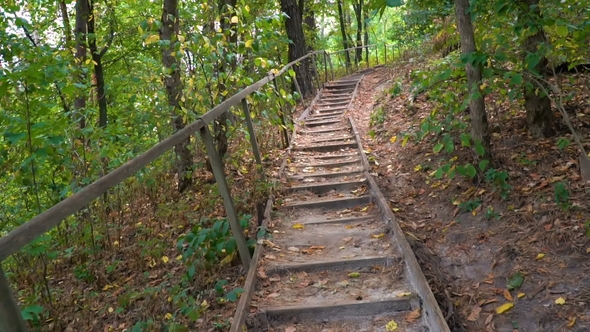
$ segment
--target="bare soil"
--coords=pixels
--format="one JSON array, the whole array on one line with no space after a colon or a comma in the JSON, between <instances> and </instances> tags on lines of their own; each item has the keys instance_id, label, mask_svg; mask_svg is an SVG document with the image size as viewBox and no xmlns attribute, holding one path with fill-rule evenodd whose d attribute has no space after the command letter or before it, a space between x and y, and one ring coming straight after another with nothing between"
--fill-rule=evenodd
<instances>
[{"instance_id":1,"label":"bare soil","mask_svg":"<svg viewBox=\"0 0 590 332\"><path fill-rule=\"evenodd\" d=\"M512 188L507 199L502 199L497 191L486 182L475 183L462 177L438 180L428 175L451 157L471 163L470 150L460 147L459 139L455 136L456 148L453 153L433 154L433 147L438 141L431 136L419 143L409 142L402 148L401 132L407 132L431 111L432 105L422 96L409 109L406 94L393 98L388 90L395 79L408 83L405 72L422 65L419 61L413 64L401 63L392 68L379 69L365 77L351 113L357 124L372 165L372 171L413 248L434 293L453 331L590 331L590 241L585 235L585 223L590 221L589 204L590 186L581 182L578 164L578 150L573 146L558 150L556 142L559 137L567 137L574 142L558 115L557 136L546 139L534 139L526 130L524 112L519 105L505 102L495 103L494 96L488 96L487 103L493 135L493 154L500 169L508 171ZM581 137L589 137L590 119L588 77L581 74L572 76L576 83L572 88L577 94L566 106ZM556 204L553 184L562 180L567 186L569 208L564 210ZM382 107L385 115L383 123L370 127L371 113L378 107ZM461 211L456 204L476 199L481 200L481 206L472 211ZM525 277L521 287L508 291L510 277L519 272ZM499 314L497 308L511 302L514 307ZM509 108L516 115L502 117ZM491 207L498 218L485 213ZM372 129L376 133L373 138L369 133Z\"/></svg>"}]
</instances>

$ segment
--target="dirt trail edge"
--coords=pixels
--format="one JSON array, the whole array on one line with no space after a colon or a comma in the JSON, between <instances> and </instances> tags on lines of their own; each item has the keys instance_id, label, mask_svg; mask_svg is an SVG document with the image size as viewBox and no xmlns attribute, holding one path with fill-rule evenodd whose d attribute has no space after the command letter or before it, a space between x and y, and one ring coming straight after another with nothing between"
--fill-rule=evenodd
<instances>
[{"instance_id":1,"label":"dirt trail edge","mask_svg":"<svg viewBox=\"0 0 590 332\"><path fill-rule=\"evenodd\" d=\"M369 167L356 127L348 112L363 76L373 69L369 69L325 85L307 111L299 118L280 178L285 185L284 195L275 201L276 211L267 210L265 225L273 236L260 241L253 258L254 267L247 276L245 290L238 304L231 331L283 331L288 332L327 331L420 331L445 332L449 329L412 251L379 188L368 172Z\"/></svg>"}]
</instances>

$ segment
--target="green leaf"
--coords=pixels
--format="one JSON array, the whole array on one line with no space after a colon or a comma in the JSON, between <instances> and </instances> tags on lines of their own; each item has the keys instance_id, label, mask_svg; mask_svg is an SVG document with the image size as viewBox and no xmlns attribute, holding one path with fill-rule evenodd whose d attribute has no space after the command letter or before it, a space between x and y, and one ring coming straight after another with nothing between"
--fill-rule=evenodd
<instances>
[{"instance_id":1,"label":"green leaf","mask_svg":"<svg viewBox=\"0 0 590 332\"><path fill-rule=\"evenodd\" d=\"M485 159L479 162L479 167L482 172L486 169L489 163L489 160Z\"/></svg>"},{"instance_id":2,"label":"green leaf","mask_svg":"<svg viewBox=\"0 0 590 332\"><path fill-rule=\"evenodd\" d=\"M514 85L519 85L521 84L523 79L521 74L513 74L511 78L511 82L510 83Z\"/></svg>"},{"instance_id":3,"label":"green leaf","mask_svg":"<svg viewBox=\"0 0 590 332\"><path fill-rule=\"evenodd\" d=\"M445 149L447 153L452 153L454 150L454 144L452 140L449 140L445 142Z\"/></svg>"},{"instance_id":4,"label":"green leaf","mask_svg":"<svg viewBox=\"0 0 590 332\"><path fill-rule=\"evenodd\" d=\"M524 277L522 273L520 272L518 272L514 274L509 278L507 286L508 290L514 290L520 288L524 281Z\"/></svg>"},{"instance_id":5,"label":"green leaf","mask_svg":"<svg viewBox=\"0 0 590 332\"><path fill-rule=\"evenodd\" d=\"M465 170L468 176L472 179L477 175L477 172L474 166L470 164L468 164L465 166Z\"/></svg>"},{"instance_id":6,"label":"green leaf","mask_svg":"<svg viewBox=\"0 0 590 332\"><path fill-rule=\"evenodd\" d=\"M567 26L562 25L558 25L556 28L556 32L558 36L562 37L566 37L567 36L569 31L568 30Z\"/></svg>"},{"instance_id":7,"label":"green leaf","mask_svg":"<svg viewBox=\"0 0 590 332\"><path fill-rule=\"evenodd\" d=\"M484 156L485 152L485 150L481 143L481 142L477 141L475 145L475 149L476 153L480 156Z\"/></svg>"},{"instance_id":8,"label":"green leaf","mask_svg":"<svg viewBox=\"0 0 590 332\"><path fill-rule=\"evenodd\" d=\"M439 143L434 146L433 151L436 153L438 153L443 149L444 145L443 143Z\"/></svg>"},{"instance_id":9,"label":"green leaf","mask_svg":"<svg viewBox=\"0 0 590 332\"><path fill-rule=\"evenodd\" d=\"M386 0L386 5L389 7L398 7L403 5L403 4L402 0Z\"/></svg>"},{"instance_id":10,"label":"green leaf","mask_svg":"<svg viewBox=\"0 0 590 332\"><path fill-rule=\"evenodd\" d=\"M462 146L466 147L470 147L471 145L471 139L470 135L465 133L461 133L460 137Z\"/></svg>"}]
</instances>

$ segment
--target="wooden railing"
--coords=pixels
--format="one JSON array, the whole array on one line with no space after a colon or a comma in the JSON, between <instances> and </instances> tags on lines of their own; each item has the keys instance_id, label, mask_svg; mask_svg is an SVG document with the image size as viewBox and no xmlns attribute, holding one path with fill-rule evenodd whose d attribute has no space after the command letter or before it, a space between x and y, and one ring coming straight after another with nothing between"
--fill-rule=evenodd
<instances>
[{"instance_id":1,"label":"wooden railing","mask_svg":"<svg viewBox=\"0 0 590 332\"><path fill-rule=\"evenodd\" d=\"M17 252L43 234L51 230L68 217L83 209L87 205L130 177L174 147L198 132L205 144L207 154L222 198L233 236L234 236L242 263L247 272L250 267L251 259L243 230L240 225L232 196L228 186L220 157L217 153L208 125L233 107L242 107L249 134L251 147L258 167L262 168L262 161L246 97L255 92L270 82L276 86L276 79L286 74L294 65L308 61L307 65L313 65L312 78L316 83L314 89L318 90L330 79L335 80L337 75L332 62L332 56L344 52L349 52L360 48L374 50L375 64L379 64L379 50L376 44L356 47L335 52L319 51L312 52L286 65L281 69L270 73L265 77L237 93L204 114L198 119L158 144L57 204L0 238L0 263L11 255ZM13 295L7 278L0 264L0 332L24 332L28 330L26 324L22 318L20 309ZM301 97L301 91L296 78L291 77L296 89ZM387 62L387 49L390 45L383 44L385 58ZM346 66L346 74L353 69ZM302 97L301 101L306 108L305 101ZM370 65L367 61L366 66Z\"/></svg>"}]
</instances>

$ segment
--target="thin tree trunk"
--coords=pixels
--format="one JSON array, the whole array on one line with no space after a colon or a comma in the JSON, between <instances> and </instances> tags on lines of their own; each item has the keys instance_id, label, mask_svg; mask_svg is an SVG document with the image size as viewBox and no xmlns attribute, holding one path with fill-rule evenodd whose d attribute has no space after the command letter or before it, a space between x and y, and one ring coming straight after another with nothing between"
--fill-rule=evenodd
<instances>
[{"instance_id":1,"label":"thin tree trunk","mask_svg":"<svg viewBox=\"0 0 590 332\"><path fill-rule=\"evenodd\" d=\"M78 80L82 85L86 85L86 76L83 70L87 54L86 44L87 40L87 24L89 13L88 1L83 0L81 1L77 1L75 6L76 12L75 39L76 37L76 52L75 56L80 67L78 75ZM86 119L84 114L82 113L86 107L86 100L85 91L79 92L74 101L74 105L76 121L79 123L80 128L86 128Z\"/></svg>"},{"instance_id":2,"label":"thin tree trunk","mask_svg":"<svg viewBox=\"0 0 590 332\"><path fill-rule=\"evenodd\" d=\"M482 79L481 64L476 64L466 63L466 73L469 91L469 105L471 121L471 135L473 140L481 143L485 150L484 158L490 160L491 156L490 136L483 94L480 88L480 83ZM469 11L469 0L456 0L455 5L457 28L460 35L461 45L461 50L463 54L468 54L476 51L474 32ZM477 97L472 95L477 94Z\"/></svg>"},{"instance_id":3,"label":"thin tree trunk","mask_svg":"<svg viewBox=\"0 0 590 332\"><path fill-rule=\"evenodd\" d=\"M88 41L89 47L94 65L94 71L96 82L96 96L99 107L99 127L106 127L107 123L107 104L105 88L103 67L102 62L102 54L98 50L96 42L95 21L95 16L93 3L90 1L90 13L92 13L89 18L88 23L88 35L89 33Z\"/></svg>"},{"instance_id":4,"label":"thin tree trunk","mask_svg":"<svg viewBox=\"0 0 590 332\"><path fill-rule=\"evenodd\" d=\"M363 28L363 0L357 0L353 2L353 7L355 14L357 27L356 36L356 46L359 47L362 46ZM362 60L362 56L363 48L357 48L355 51L355 61L357 64Z\"/></svg>"},{"instance_id":5,"label":"thin tree trunk","mask_svg":"<svg viewBox=\"0 0 590 332\"><path fill-rule=\"evenodd\" d=\"M302 15L299 4L294 0L281 0L281 8L282 12L286 13L288 17L285 21L285 26L288 38L293 42L289 44L289 62L293 61L305 55L307 50L305 38L302 25ZM309 67L310 61L304 60L298 65L294 66L298 83L300 87L303 99L313 95L313 87Z\"/></svg>"},{"instance_id":6,"label":"thin tree trunk","mask_svg":"<svg viewBox=\"0 0 590 332\"><path fill-rule=\"evenodd\" d=\"M342 0L337 0L337 4L339 16L339 20L344 49L348 49L349 48L348 39L346 31L345 19L344 14ZM345 51L346 67L350 67L351 63L350 56L348 51Z\"/></svg>"},{"instance_id":7,"label":"thin tree trunk","mask_svg":"<svg viewBox=\"0 0 590 332\"><path fill-rule=\"evenodd\" d=\"M170 42L168 47L162 48L162 61L164 66L169 70L169 74L163 78L166 89L169 104L172 114L172 124L175 131L180 130L186 126L183 119L180 114L181 108L182 89L180 76L179 63L174 54L179 30L178 5L178 0L164 0L163 4L162 21L162 26L160 30L160 39ZM175 146L175 152L177 156L176 165L176 170L178 177L178 189L181 193L192 185L192 155L189 148L190 138L186 138L188 139Z\"/></svg>"},{"instance_id":8,"label":"thin tree trunk","mask_svg":"<svg viewBox=\"0 0 590 332\"><path fill-rule=\"evenodd\" d=\"M72 32L70 24L69 16L67 10L67 6L64 0L60 0L59 3L64 29L64 35L65 39L64 44L68 49L72 41Z\"/></svg>"},{"instance_id":9,"label":"thin tree trunk","mask_svg":"<svg viewBox=\"0 0 590 332\"><path fill-rule=\"evenodd\" d=\"M551 107L551 102L548 96L546 96L530 78L524 78L525 85L523 89L528 128L531 133L536 137L546 137L553 134L554 122L554 116ZM533 53L537 53L542 45L547 42L545 34L542 28L536 25L532 28L537 30L537 32L527 37L524 42L524 56ZM541 19L539 4L539 0L522 0L523 4L526 8L522 16L526 16L526 21L531 16ZM544 70L549 62L544 54L535 67L530 69L539 74L544 76ZM545 83L540 83L545 86L547 92L550 90ZM528 68L525 59L524 67Z\"/></svg>"},{"instance_id":10,"label":"thin tree trunk","mask_svg":"<svg viewBox=\"0 0 590 332\"><path fill-rule=\"evenodd\" d=\"M363 6L364 17L364 23L363 21L364 29L364 45L367 46L369 45L369 34L367 25L368 17L369 19L367 6ZM369 62L369 47L365 48L365 60L368 64Z\"/></svg>"},{"instance_id":11,"label":"thin tree trunk","mask_svg":"<svg viewBox=\"0 0 590 332\"><path fill-rule=\"evenodd\" d=\"M315 13L311 7L313 0L300 0L298 1L304 1L303 22L307 28L311 33L311 40L306 41L308 48L308 52L312 52L315 48L317 40L317 27L315 19Z\"/></svg>"}]
</instances>

